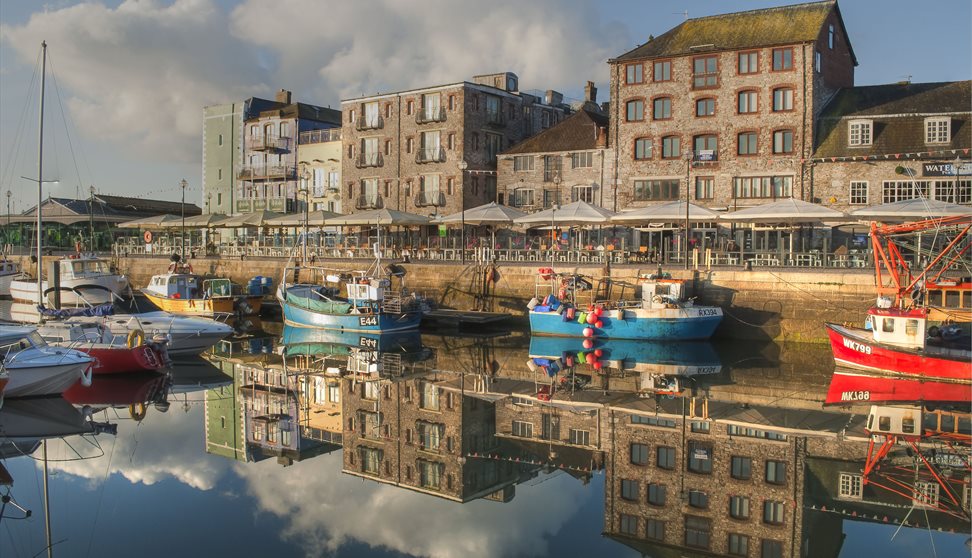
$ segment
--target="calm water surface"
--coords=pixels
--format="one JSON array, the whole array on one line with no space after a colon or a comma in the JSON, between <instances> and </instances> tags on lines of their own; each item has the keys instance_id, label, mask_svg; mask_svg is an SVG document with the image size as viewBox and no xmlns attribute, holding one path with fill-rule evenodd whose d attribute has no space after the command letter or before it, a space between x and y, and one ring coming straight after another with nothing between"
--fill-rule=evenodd
<instances>
[{"instance_id":1,"label":"calm water surface","mask_svg":"<svg viewBox=\"0 0 972 558\"><path fill-rule=\"evenodd\" d=\"M8 504L0 521L0 556L33 557L45 549L40 432L63 434L47 438L53 539L55 556L413 556L698 556L745 551L747 556L968 556L968 522L934 510L916 509L892 542L897 525L909 513L911 503L867 487L859 494L841 495L841 475L859 472L867 446L858 436L862 409L824 409L821 405L833 366L826 346L601 345L602 375L585 363L565 371L527 365L531 357L558 356L581 348L547 341L539 343L519 334L484 339L427 335L386 340L315 337L266 322L201 361L176 364L171 377L97 382L76 408L59 398L40 411L29 402L8 401L0 415L3 463L14 483L0 489L33 514L28 518ZM682 371L680 395L637 395L659 385L652 373ZM74 408L87 413L102 432L71 435ZM733 517L733 498L746 500L747 517ZM749 458L748 474L737 474L735 457ZM42 417L25 428L25 417ZM842 421L846 439L836 437Z\"/></svg>"}]
</instances>

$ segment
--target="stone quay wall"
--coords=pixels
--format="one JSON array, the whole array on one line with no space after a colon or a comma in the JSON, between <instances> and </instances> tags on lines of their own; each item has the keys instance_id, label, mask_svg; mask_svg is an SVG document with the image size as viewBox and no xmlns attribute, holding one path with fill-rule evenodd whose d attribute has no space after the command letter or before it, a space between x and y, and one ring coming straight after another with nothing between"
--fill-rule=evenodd
<instances>
[{"instance_id":1,"label":"stone quay wall","mask_svg":"<svg viewBox=\"0 0 972 558\"><path fill-rule=\"evenodd\" d=\"M869 270L806 270L721 268L693 270L667 268L673 277L691 280L690 296L697 297L696 303L721 306L726 316L716 337L768 341L825 342L827 337L823 321L860 323L875 299L873 272ZM434 300L440 307L467 310L478 308L526 318L526 303L536 294L537 267L547 267L541 263L495 265L494 280L484 282L486 268L473 264L419 262L401 264L407 271L405 286ZM191 263L195 272L227 277L242 285L256 275L272 277L276 286L287 263L280 259L196 258ZM641 295L636 283L639 275L656 271L657 267L613 266L609 269L596 265L554 265L557 272L573 272L590 277L610 277L610 288L595 279L595 287L600 287L599 299L632 299ZM146 286L152 275L165 273L169 260L160 256L129 256L115 261L119 270L127 275L135 288ZM316 265L345 271L366 270L372 262L363 260L319 260Z\"/></svg>"}]
</instances>

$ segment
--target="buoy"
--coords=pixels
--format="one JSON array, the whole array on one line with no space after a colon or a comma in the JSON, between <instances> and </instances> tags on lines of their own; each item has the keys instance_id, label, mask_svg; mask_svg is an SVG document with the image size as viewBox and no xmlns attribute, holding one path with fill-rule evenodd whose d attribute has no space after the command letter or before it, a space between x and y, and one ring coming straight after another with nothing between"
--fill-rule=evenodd
<instances>
[{"instance_id":1,"label":"buoy","mask_svg":"<svg viewBox=\"0 0 972 558\"><path fill-rule=\"evenodd\" d=\"M592 364L597 361L596 360L596 359L592 353L589 353L586 358L585 360L588 364Z\"/></svg>"},{"instance_id":2,"label":"buoy","mask_svg":"<svg viewBox=\"0 0 972 558\"><path fill-rule=\"evenodd\" d=\"M597 320L594 325L595 325L595 327L599 329L603 328L603 321L601 320Z\"/></svg>"},{"instance_id":3,"label":"buoy","mask_svg":"<svg viewBox=\"0 0 972 558\"><path fill-rule=\"evenodd\" d=\"M599 358L603 356L603 350L601 349L596 349L594 352L595 356Z\"/></svg>"},{"instance_id":4,"label":"buoy","mask_svg":"<svg viewBox=\"0 0 972 558\"><path fill-rule=\"evenodd\" d=\"M594 341L589 338L588 338L583 341L583 345L585 349L591 349L593 346L593 342ZM588 360L594 359L592 354L588 354Z\"/></svg>"},{"instance_id":5,"label":"buoy","mask_svg":"<svg viewBox=\"0 0 972 558\"><path fill-rule=\"evenodd\" d=\"M593 336L593 329L589 327L585 327L582 332L585 338L589 338ZM591 348L586 346L585 346L585 348Z\"/></svg>"},{"instance_id":6,"label":"buoy","mask_svg":"<svg viewBox=\"0 0 972 558\"><path fill-rule=\"evenodd\" d=\"M599 306L595 308L594 312L596 316L601 317L603 313L603 308Z\"/></svg>"},{"instance_id":7,"label":"buoy","mask_svg":"<svg viewBox=\"0 0 972 558\"><path fill-rule=\"evenodd\" d=\"M593 367L595 370L599 370L602 369L602 363L598 361L597 361L593 363Z\"/></svg>"},{"instance_id":8,"label":"buoy","mask_svg":"<svg viewBox=\"0 0 972 558\"><path fill-rule=\"evenodd\" d=\"M593 325L597 320L597 316L593 313L589 313L586 322L589 324Z\"/></svg>"}]
</instances>

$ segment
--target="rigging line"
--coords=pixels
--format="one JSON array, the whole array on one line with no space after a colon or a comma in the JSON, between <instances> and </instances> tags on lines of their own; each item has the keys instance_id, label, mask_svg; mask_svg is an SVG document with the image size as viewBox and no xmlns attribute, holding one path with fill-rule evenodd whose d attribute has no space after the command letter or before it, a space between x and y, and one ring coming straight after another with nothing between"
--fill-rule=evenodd
<instances>
[{"instance_id":1,"label":"rigging line","mask_svg":"<svg viewBox=\"0 0 972 558\"><path fill-rule=\"evenodd\" d=\"M0 180L7 184L8 188L12 185L15 161L19 159L20 150L23 143L23 138L26 126L27 114L30 109L33 91L36 85L37 71L40 66L40 60L41 52L39 51L28 87L24 105L16 130L14 143L11 147L13 152L4 168L3 172L0 176Z\"/></svg>"},{"instance_id":2,"label":"rigging line","mask_svg":"<svg viewBox=\"0 0 972 558\"><path fill-rule=\"evenodd\" d=\"M108 478L110 474L110 469L115 447L117 444L117 439L113 441L111 450L109 454L105 472L105 476L103 480L101 490L95 512L94 517L94 522L90 534L91 534L86 551L85 556L90 556L91 549L93 542L100 513L107 485Z\"/></svg>"},{"instance_id":3,"label":"rigging line","mask_svg":"<svg viewBox=\"0 0 972 558\"><path fill-rule=\"evenodd\" d=\"M80 187L82 183L82 178L78 166L77 157L74 151L73 143L71 140L71 134L60 93L60 90L54 69L54 62L49 52L48 59L50 66L50 72L60 111L65 130L65 134L74 166L78 181L76 188L76 197L80 199Z\"/></svg>"}]
</instances>

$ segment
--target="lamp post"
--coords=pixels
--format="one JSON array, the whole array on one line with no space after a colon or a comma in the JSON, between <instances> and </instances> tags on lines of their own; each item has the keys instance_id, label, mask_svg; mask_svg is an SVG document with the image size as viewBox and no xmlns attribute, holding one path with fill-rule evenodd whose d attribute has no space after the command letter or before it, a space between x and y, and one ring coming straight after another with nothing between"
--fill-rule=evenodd
<instances>
[{"instance_id":1,"label":"lamp post","mask_svg":"<svg viewBox=\"0 0 972 558\"><path fill-rule=\"evenodd\" d=\"M309 215L309 207L310 191L308 187L308 183L311 176L309 172L305 169L301 176L303 183L303 188L300 189L298 193L304 196L304 217L303 224L302 247L302 258L306 266L307 256L307 242Z\"/></svg>"},{"instance_id":2,"label":"lamp post","mask_svg":"<svg viewBox=\"0 0 972 558\"><path fill-rule=\"evenodd\" d=\"M180 186L182 191L181 210L182 224L181 243L181 254L184 262L186 259L185 232L185 191L188 184L186 180L182 179L180 182Z\"/></svg>"},{"instance_id":3,"label":"lamp post","mask_svg":"<svg viewBox=\"0 0 972 558\"><path fill-rule=\"evenodd\" d=\"M556 203L551 204L551 236L550 255L551 267L553 267L554 261L554 252L555 230L555 212L559 209L559 205Z\"/></svg>"},{"instance_id":4,"label":"lamp post","mask_svg":"<svg viewBox=\"0 0 972 558\"><path fill-rule=\"evenodd\" d=\"M89 187L89 235L91 244L90 248L92 252L96 252L95 242L93 222L93 200L95 191L95 187L91 184Z\"/></svg>"},{"instance_id":5,"label":"lamp post","mask_svg":"<svg viewBox=\"0 0 972 558\"><path fill-rule=\"evenodd\" d=\"M461 263L465 263L465 228L464 213L465 209L464 204L465 176L465 172L468 167L468 163L464 160L462 160L458 163L458 167L461 173L460 182L460 204L461 226L461 245L460 249L461 259Z\"/></svg>"},{"instance_id":6,"label":"lamp post","mask_svg":"<svg viewBox=\"0 0 972 558\"><path fill-rule=\"evenodd\" d=\"M690 149L686 154L686 172L685 203L684 242L684 266L687 271L690 267L689 262L689 257L690 251L689 246L690 224L689 210L690 190L690 170L693 162L694 152Z\"/></svg>"}]
</instances>

